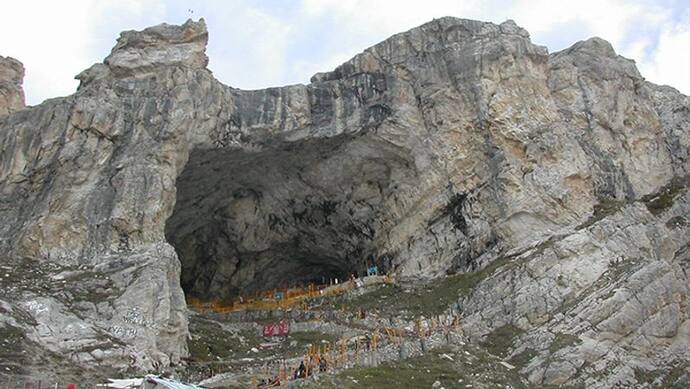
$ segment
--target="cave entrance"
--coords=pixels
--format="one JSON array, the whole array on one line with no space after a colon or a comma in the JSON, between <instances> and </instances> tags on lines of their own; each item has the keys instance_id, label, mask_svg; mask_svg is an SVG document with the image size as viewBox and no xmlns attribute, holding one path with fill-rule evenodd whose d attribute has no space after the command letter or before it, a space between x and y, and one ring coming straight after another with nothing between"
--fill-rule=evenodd
<instances>
[{"instance_id":1,"label":"cave entrance","mask_svg":"<svg viewBox=\"0 0 690 389\"><path fill-rule=\"evenodd\" d=\"M166 224L166 238L175 248L182 264L181 285L187 295L204 299L229 298L275 288L326 282L332 279L345 279L351 274L364 274L367 266L378 261L375 239L385 217L381 205L394 190L391 185L392 165L397 159L382 154L387 149L373 142L361 142L351 136L340 136L287 143L257 151L237 149L196 149L191 152L188 162L177 181L177 199L173 213Z\"/></svg>"}]
</instances>

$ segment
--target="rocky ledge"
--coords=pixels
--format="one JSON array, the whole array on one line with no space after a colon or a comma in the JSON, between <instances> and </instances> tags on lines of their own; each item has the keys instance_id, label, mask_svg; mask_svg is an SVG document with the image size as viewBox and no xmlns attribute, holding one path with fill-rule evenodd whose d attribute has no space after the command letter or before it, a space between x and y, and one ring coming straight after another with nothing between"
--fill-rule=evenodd
<instances>
[{"instance_id":1,"label":"rocky ledge","mask_svg":"<svg viewBox=\"0 0 690 389\"><path fill-rule=\"evenodd\" d=\"M396 35L368 49L331 72L315 74L310 84L247 91L220 84L206 67L204 20L123 33L109 57L77 76L81 83L77 93L0 117L0 250L2 254L0 324L13 343L0 358L2 366L17 373L46 362L145 370L177 363L187 354L187 321L184 293L201 298L229 298L267 288L345 276L373 263L402 280L431 281L448 273L480 271L488 275L459 301L467 334L478 339L509 330L514 336L508 350L526 362L520 371L535 384L581 383L597 387L631 383L684 366L690 361L690 321L688 317L688 221L687 178L690 167L690 99L675 90L645 82L632 61L619 56L606 41L594 37L555 54L531 43L528 33L511 21L496 24L446 17Z\"/></svg>"}]
</instances>

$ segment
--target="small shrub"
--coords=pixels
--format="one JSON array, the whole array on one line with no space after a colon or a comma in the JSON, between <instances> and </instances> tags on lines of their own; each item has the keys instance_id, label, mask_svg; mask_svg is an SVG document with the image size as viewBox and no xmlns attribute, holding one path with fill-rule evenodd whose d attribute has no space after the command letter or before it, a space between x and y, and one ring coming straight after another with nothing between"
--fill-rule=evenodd
<instances>
[{"instance_id":1,"label":"small shrub","mask_svg":"<svg viewBox=\"0 0 690 389\"><path fill-rule=\"evenodd\" d=\"M508 355L508 352L512 346L515 339L525 332L512 324L508 324L497 328L485 337L487 338L481 343L489 352L500 357L504 357Z\"/></svg>"},{"instance_id":2,"label":"small shrub","mask_svg":"<svg viewBox=\"0 0 690 389\"><path fill-rule=\"evenodd\" d=\"M687 190L690 183L690 176L686 177L676 177L671 180L671 182L662 188L657 193L645 196L642 199L650 212L651 213L656 216L662 213L673 205L677 195Z\"/></svg>"},{"instance_id":3,"label":"small shrub","mask_svg":"<svg viewBox=\"0 0 690 389\"><path fill-rule=\"evenodd\" d=\"M549 347L549 352L554 353L561 349L583 343L577 336L569 334L563 333L557 333L554 339L551 343Z\"/></svg>"}]
</instances>

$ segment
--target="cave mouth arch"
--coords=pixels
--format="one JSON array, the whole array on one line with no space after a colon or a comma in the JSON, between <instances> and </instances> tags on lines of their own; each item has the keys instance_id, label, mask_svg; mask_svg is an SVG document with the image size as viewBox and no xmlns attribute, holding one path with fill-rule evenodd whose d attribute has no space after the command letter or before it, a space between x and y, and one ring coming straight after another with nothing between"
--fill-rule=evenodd
<instances>
[{"instance_id":1,"label":"cave mouth arch","mask_svg":"<svg viewBox=\"0 0 690 389\"><path fill-rule=\"evenodd\" d=\"M258 151L239 148L196 148L191 151L187 164L177 180L177 197L173 212L165 224L166 239L174 246L181 263L181 285L187 295L204 299L226 299L274 288L325 282L336 278L343 279L352 274L363 274L368 265L376 264L381 268L386 267L376 243L378 233L386 228L387 204L395 196L396 182L401 174L410 174L409 167L415 165L395 147L356 135L342 134L328 138L308 139L261 147Z\"/></svg>"}]
</instances>

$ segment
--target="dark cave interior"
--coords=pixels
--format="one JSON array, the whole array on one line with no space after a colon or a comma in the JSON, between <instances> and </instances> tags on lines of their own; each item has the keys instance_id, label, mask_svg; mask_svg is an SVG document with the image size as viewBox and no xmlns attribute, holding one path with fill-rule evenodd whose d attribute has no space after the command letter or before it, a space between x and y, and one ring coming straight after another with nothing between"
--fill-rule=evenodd
<instances>
[{"instance_id":1,"label":"dark cave interior","mask_svg":"<svg viewBox=\"0 0 690 389\"><path fill-rule=\"evenodd\" d=\"M360 136L341 135L333 137L297 141L251 151L236 148L196 149L191 152L187 165L177 180L177 199L173 213L166 223L166 238L175 247L182 265L181 284L187 295L205 299L228 298L273 288L318 283L334 278L343 279L354 273L363 273L368 265L376 262L380 256L375 243L376 233L385 228L387 201L393 201L400 175L413 174L409 167L415 165L395 148L376 141L363 141Z\"/></svg>"}]
</instances>

